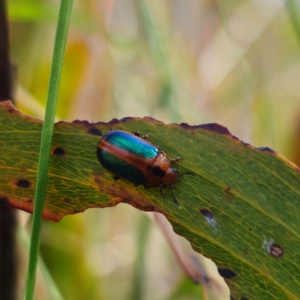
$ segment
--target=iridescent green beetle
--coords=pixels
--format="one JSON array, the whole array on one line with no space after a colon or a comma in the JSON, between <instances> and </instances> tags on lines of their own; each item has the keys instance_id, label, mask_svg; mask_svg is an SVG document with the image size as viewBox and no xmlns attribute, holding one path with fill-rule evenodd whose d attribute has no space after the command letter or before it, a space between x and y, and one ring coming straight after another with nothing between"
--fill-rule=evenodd
<instances>
[{"instance_id":1,"label":"iridescent green beetle","mask_svg":"<svg viewBox=\"0 0 300 300\"><path fill-rule=\"evenodd\" d=\"M195 175L188 172L179 174L175 168L171 168L171 163L180 161L180 158L170 160L165 153L147 141L133 134L123 131L116 130L108 133L100 140L97 150L97 157L102 166L113 174L115 179L122 178L127 180L137 185L144 185L145 188L160 187L161 191L166 187L170 187L173 199L176 205L180 206L174 194L174 185L180 176L186 174Z\"/></svg>"}]
</instances>

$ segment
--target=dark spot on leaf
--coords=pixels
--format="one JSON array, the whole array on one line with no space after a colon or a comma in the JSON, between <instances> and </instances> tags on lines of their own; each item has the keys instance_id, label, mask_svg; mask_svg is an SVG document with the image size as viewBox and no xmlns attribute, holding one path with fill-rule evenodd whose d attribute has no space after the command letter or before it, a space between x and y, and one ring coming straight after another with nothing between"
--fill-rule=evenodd
<instances>
[{"instance_id":1,"label":"dark spot on leaf","mask_svg":"<svg viewBox=\"0 0 300 300\"><path fill-rule=\"evenodd\" d=\"M121 118L120 121L121 122L125 122L135 119L132 117L123 117L125 118ZM119 121L117 119L113 119L112 121Z\"/></svg>"},{"instance_id":2,"label":"dark spot on leaf","mask_svg":"<svg viewBox=\"0 0 300 300\"><path fill-rule=\"evenodd\" d=\"M272 153L270 154L275 154L276 152L268 147L258 147L258 149L262 151Z\"/></svg>"},{"instance_id":3,"label":"dark spot on leaf","mask_svg":"<svg viewBox=\"0 0 300 300\"><path fill-rule=\"evenodd\" d=\"M26 202L29 203L33 203L33 199L27 199Z\"/></svg>"},{"instance_id":4,"label":"dark spot on leaf","mask_svg":"<svg viewBox=\"0 0 300 300\"><path fill-rule=\"evenodd\" d=\"M249 254L249 249L245 248L242 250L243 255L245 256Z\"/></svg>"},{"instance_id":5,"label":"dark spot on leaf","mask_svg":"<svg viewBox=\"0 0 300 300\"><path fill-rule=\"evenodd\" d=\"M102 130L100 130L95 127L92 127L88 129L88 133L96 136L101 136L103 135L101 131Z\"/></svg>"},{"instance_id":6,"label":"dark spot on leaf","mask_svg":"<svg viewBox=\"0 0 300 300\"><path fill-rule=\"evenodd\" d=\"M202 214L204 216L210 220L212 220L214 217L212 212L206 209L201 209L200 211Z\"/></svg>"},{"instance_id":7,"label":"dark spot on leaf","mask_svg":"<svg viewBox=\"0 0 300 300\"><path fill-rule=\"evenodd\" d=\"M218 268L218 271L221 277L228 279L230 279L238 275L233 271L227 268Z\"/></svg>"},{"instance_id":8,"label":"dark spot on leaf","mask_svg":"<svg viewBox=\"0 0 300 300\"><path fill-rule=\"evenodd\" d=\"M241 297L240 300L249 300L249 299L245 297Z\"/></svg>"},{"instance_id":9,"label":"dark spot on leaf","mask_svg":"<svg viewBox=\"0 0 300 300\"><path fill-rule=\"evenodd\" d=\"M187 123L181 123L180 126L185 127L189 127L191 126Z\"/></svg>"},{"instance_id":10,"label":"dark spot on leaf","mask_svg":"<svg viewBox=\"0 0 300 300\"><path fill-rule=\"evenodd\" d=\"M0 196L0 203L7 204L5 203L9 203L9 201L8 197L4 196Z\"/></svg>"},{"instance_id":11,"label":"dark spot on leaf","mask_svg":"<svg viewBox=\"0 0 300 300\"><path fill-rule=\"evenodd\" d=\"M154 206L150 204L148 204L144 206L138 206L136 203L135 205L136 207L144 210L145 211L155 211L155 206Z\"/></svg>"},{"instance_id":12,"label":"dark spot on leaf","mask_svg":"<svg viewBox=\"0 0 300 300\"><path fill-rule=\"evenodd\" d=\"M193 126L186 123L182 123L179 125L182 129L183 128L187 130L193 130L198 127L200 127L203 125ZM195 131L193 131L189 133L192 135L195 135Z\"/></svg>"},{"instance_id":13,"label":"dark spot on leaf","mask_svg":"<svg viewBox=\"0 0 300 300\"><path fill-rule=\"evenodd\" d=\"M119 125L120 123L120 122L124 121L125 123L126 119L127 118L120 119L122 120L119 120L115 118L114 118L107 124L114 126L115 125ZM110 129L111 130L112 130L111 126Z\"/></svg>"},{"instance_id":14,"label":"dark spot on leaf","mask_svg":"<svg viewBox=\"0 0 300 300\"><path fill-rule=\"evenodd\" d=\"M159 167L154 167L152 170L153 174L156 176L164 177L163 176L165 175L165 171L161 170L161 168Z\"/></svg>"},{"instance_id":15,"label":"dark spot on leaf","mask_svg":"<svg viewBox=\"0 0 300 300\"><path fill-rule=\"evenodd\" d=\"M6 111L8 111L8 113L14 113L15 110L12 108L10 108Z\"/></svg>"},{"instance_id":16,"label":"dark spot on leaf","mask_svg":"<svg viewBox=\"0 0 300 300\"><path fill-rule=\"evenodd\" d=\"M72 121L73 124L86 126L90 126L92 124L88 121L84 120L77 120L79 119ZM56 125L61 124L59 123L63 124L65 122L61 121L59 122L57 122Z\"/></svg>"},{"instance_id":17,"label":"dark spot on leaf","mask_svg":"<svg viewBox=\"0 0 300 300\"><path fill-rule=\"evenodd\" d=\"M279 245L274 243L273 242L270 246L269 250L271 255L276 258L278 258L282 257L284 253L284 249Z\"/></svg>"},{"instance_id":18,"label":"dark spot on leaf","mask_svg":"<svg viewBox=\"0 0 300 300\"><path fill-rule=\"evenodd\" d=\"M65 150L64 149L60 147L56 147L53 151L53 154L57 156L64 156L65 154Z\"/></svg>"},{"instance_id":19,"label":"dark spot on leaf","mask_svg":"<svg viewBox=\"0 0 300 300\"><path fill-rule=\"evenodd\" d=\"M231 187L227 186L225 189L225 200L228 202L232 202L232 196L233 196Z\"/></svg>"},{"instance_id":20,"label":"dark spot on leaf","mask_svg":"<svg viewBox=\"0 0 300 300\"><path fill-rule=\"evenodd\" d=\"M247 143L241 140L241 143L245 146L249 146L249 143Z\"/></svg>"},{"instance_id":21,"label":"dark spot on leaf","mask_svg":"<svg viewBox=\"0 0 300 300\"><path fill-rule=\"evenodd\" d=\"M69 198L65 198L64 197L63 202L67 203L71 203L71 199Z\"/></svg>"},{"instance_id":22,"label":"dark spot on leaf","mask_svg":"<svg viewBox=\"0 0 300 300\"><path fill-rule=\"evenodd\" d=\"M252 228L248 228L248 231L252 231Z\"/></svg>"},{"instance_id":23,"label":"dark spot on leaf","mask_svg":"<svg viewBox=\"0 0 300 300\"><path fill-rule=\"evenodd\" d=\"M205 124L201 125L201 128L215 132L216 132L223 135L231 135L227 128L223 126L216 123L211 123L209 124Z\"/></svg>"},{"instance_id":24,"label":"dark spot on leaf","mask_svg":"<svg viewBox=\"0 0 300 300\"><path fill-rule=\"evenodd\" d=\"M81 211L77 209L76 209L72 212L75 214L82 212Z\"/></svg>"},{"instance_id":25,"label":"dark spot on leaf","mask_svg":"<svg viewBox=\"0 0 300 300\"><path fill-rule=\"evenodd\" d=\"M29 181L26 179L18 179L16 183L17 186L23 188L29 188L31 185L30 181Z\"/></svg>"}]
</instances>

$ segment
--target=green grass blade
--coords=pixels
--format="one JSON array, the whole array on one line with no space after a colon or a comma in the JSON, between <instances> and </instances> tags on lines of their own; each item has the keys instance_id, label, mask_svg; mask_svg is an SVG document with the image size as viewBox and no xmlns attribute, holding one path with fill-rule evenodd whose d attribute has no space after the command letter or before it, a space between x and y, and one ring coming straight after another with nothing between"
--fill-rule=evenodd
<instances>
[{"instance_id":1,"label":"green grass blade","mask_svg":"<svg viewBox=\"0 0 300 300\"><path fill-rule=\"evenodd\" d=\"M34 290L35 286L36 270L38 258L38 253L40 236L42 221L42 215L46 191L47 175L49 164L49 156L53 133L55 114L59 89L63 61L67 36L71 13L72 4L73 0L62 0L61 3L57 29L53 56L52 67L50 77L48 96L45 116L45 120L42 133L37 180L36 186L32 233L31 237L30 254L27 278L25 299L29 300L33 299Z\"/></svg>"},{"instance_id":2,"label":"green grass blade","mask_svg":"<svg viewBox=\"0 0 300 300\"><path fill-rule=\"evenodd\" d=\"M39 255L39 267L41 271L42 275L44 279L47 284L47 291L49 295L49 299L58 300L64 300L64 298L61 293L47 266L44 261L40 254ZM28 232L24 228L20 228L17 233L18 237L18 238L26 250L27 251L29 250L30 242L30 238Z\"/></svg>"},{"instance_id":3,"label":"green grass blade","mask_svg":"<svg viewBox=\"0 0 300 300\"><path fill-rule=\"evenodd\" d=\"M297 6L294 0L286 0L286 4L288 12L290 16L291 21L295 30L296 35L299 43L300 43L300 12L298 11L297 10Z\"/></svg>"},{"instance_id":4,"label":"green grass blade","mask_svg":"<svg viewBox=\"0 0 300 300\"><path fill-rule=\"evenodd\" d=\"M151 229L151 219L147 216L143 216L139 221L137 239L136 243L137 247L137 257L133 277L131 282L132 284L132 288L131 293L128 299L132 299L139 300L144 299L144 290L143 290L147 276L146 277L145 257L147 242L149 238L149 234Z\"/></svg>"}]
</instances>

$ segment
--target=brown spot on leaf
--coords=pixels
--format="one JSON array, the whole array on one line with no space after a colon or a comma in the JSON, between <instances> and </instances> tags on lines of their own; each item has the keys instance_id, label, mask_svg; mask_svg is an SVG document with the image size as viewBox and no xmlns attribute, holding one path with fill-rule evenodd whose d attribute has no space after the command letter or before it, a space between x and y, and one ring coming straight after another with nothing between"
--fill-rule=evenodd
<instances>
[{"instance_id":1,"label":"brown spot on leaf","mask_svg":"<svg viewBox=\"0 0 300 300\"><path fill-rule=\"evenodd\" d=\"M240 300L249 300L249 299L245 297L241 297Z\"/></svg>"},{"instance_id":2,"label":"brown spot on leaf","mask_svg":"<svg viewBox=\"0 0 300 300\"><path fill-rule=\"evenodd\" d=\"M245 146L249 146L250 144L241 140L241 143Z\"/></svg>"},{"instance_id":3,"label":"brown spot on leaf","mask_svg":"<svg viewBox=\"0 0 300 300\"><path fill-rule=\"evenodd\" d=\"M19 187L24 188L29 188L31 186L31 182L26 179L19 179L16 181L16 185Z\"/></svg>"},{"instance_id":4,"label":"brown spot on leaf","mask_svg":"<svg viewBox=\"0 0 300 300\"><path fill-rule=\"evenodd\" d=\"M5 107L7 112L9 113L13 113L20 114L20 110L19 112L13 105L10 100L6 100L1 102L1 106Z\"/></svg>"},{"instance_id":5,"label":"brown spot on leaf","mask_svg":"<svg viewBox=\"0 0 300 300\"><path fill-rule=\"evenodd\" d=\"M244 248L242 251L243 255L246 256L249 254L249 249L248 248Z\"/></svg>"},{"instance_id":6,"label":"brown spot on leaf","mask_svg":"<svg viewBox=\"0 0 300 300\"><path fill-rule=\"evenodd\" d=\"M232 270L227 268L218 268L218 271L221 277L228 279L230 279L238 275Z\"/></svg>"},{"instance_id":7,"label":"brown spot on leaf","mask_svg":"<svg viewBox=\"0 0 300 300\"><path fill-rule=\"evenodd\" d=\"M284 253L284 249L279 245L274 243L271 243L269 247L269 249L270 253L273 257L278 258L282 257Z\"/></svg>"},{"instance_id":8,"label":"brown spot on leaf","mask_svg":"<svg viewBox=\"0 0 300 300\"><path fill-rule=\"evenodd\" d=\"M29 199L31 198L24 200L28 203L33 203L33 199Z\"/></svg>"},{"instance_id":9,"label":"brown spot on leaf","mask_svg":"<svg viewBox=\"0 0 300 300\"><path fill-rule=\"evenodd\" d=\"M90 127L92 128L89 128L87 132L90 134L97 136L101 136L103 135L101 131L102 130L100 130L95 127Z\"/></svg>"},{"instance_id":10,"label":"brown spot on leaf","mask_svg":"<svg viewBox=\"0 0 300 300\"><path fill-rule=\"evenodd\" d=\"M284 252L284 249L278 244L274 243L272 239L268 241L264 236L263 239L263 243L262 248L268 252L269 254L275 258L279 258L283 256Z\"/></svg>"},{"instance_id":11,"label":"brown spot on leaf","mask_svg":"<svg viewBox=\"0 0 300 300\"><path fill-rule=\"evenodd\" d=\"M196 126L192 126L186 123L182 123L179 125L182 129L183 128L187 130L195 129ZM191 135L193 135L196 133L193 131L192 130ZM197 126L201 126L203 125L199 125Z\"/></svg>"},{"instance_id":12,"label":"brown spot on leaf","mask_svg":"<svg viewBox=\"0 0 300 300\"><path fill-rule=\"evenodd\" d=\"M125 121L126 118L120 120L115 118L114 117L111 121L110 120L108 124L114 126L114 125L118 125L123 121L121 120Z\"/></svg>"},{"instance_id":13,"label":"brown spot on leaf","mask_svg":"<svg viewBox=\"0 0 300 300\"><path fill-rule=\"evenodd\" d=\"M208 124L205 124L201 125L200 124L201 128L218 133L224 135L231 135L231 134L227 128L223 126L216 123L212 123Z\"/></svg>"},{"instance_id":14,"label":"brown spot on leaf","mask_svg":"<svg viewBox=\"0 0 300 300\"><path fill-rule=\"evenodd\" d=\"M232 198L233 196L231 187L227 186L224 191L225 191L225 201L229 202L230 203L232 202Z\"/></svg>"},{"instance_id":15,"label":"brown spot on leaf","mask_svg":"<svg viewBox=\"0 0 300 300\"><path fill-rule=\"evenodd\" d=\"M12 113L16 110L15 109L10 100L6 100L8 101L4 101L3 100L2 105L3 103L6 108L6 110L8 113Z\"/></svg>"},{"instance_id":16,"label":"brown spot on leaf","mask_svg":"<svg viewBox=\"0 0 300 300\"><path fill-rule=\"evenodd\" d=\"M65 154L65 150L64 149L60 147L56 147L53 151L53 154L57 156L64 156Z\"/></svg>"},{"instance_id":17,"label":"brown spot on leaf","mask_svg":"<svg viewBox=\"0 0 300 300\"><path fill-rule=\"evenodd\" d=\"M78 120L79 119L72 121L73 124L80 125L89 126L92 124L88 121L84 120ZM63 124L65 122L61 121L56 123L57 125L61 123Z\"/></svg>"},{"instance_id":18,"label":"brown spot on leaf","mask_svg":"<svg viewBox=\"0 0 300 300\"><path fill-rule=\"evenodd\" d=\"M123 117L125 118L121 118L120 121L121 122L127 122L135 119L132 117ZM111 120L113 121L117 120L115 119Z\"/></svg>"},{"instance_id":19,"label":"brown spot on leaf","mask_svg":"<svg viewBox=\"0 0 300 300\"><path fill-rule=\"evenodd\" d=\"M276 152L268 147L259 147L256 149L263 151L263 152L267 152L272 154L276 154Z\"/></svg>"}]
</instances>

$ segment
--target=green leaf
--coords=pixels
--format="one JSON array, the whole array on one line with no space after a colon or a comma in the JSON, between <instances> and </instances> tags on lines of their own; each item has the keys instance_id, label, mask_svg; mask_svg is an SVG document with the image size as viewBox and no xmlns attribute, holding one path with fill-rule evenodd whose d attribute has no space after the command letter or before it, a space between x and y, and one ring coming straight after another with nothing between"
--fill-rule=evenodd
<instances>
[{"instance_id":1,"label":"green leaf","mask_svg":"<svg viewBox=\"0 0 300 300\"><path fill-rule=\"evenodd\" d=\"M150 118L128 118L107 123L90 123L86 121L58 122L55 127L52 147L47 192L43 218L57 221L66 215L81 212L90 207L105 207L117 205L121 201L143 210L162 212L172 224L175 232L189 240L196 251L200 252L214 261L231 289L233 299L299 299L300 293L299 251L300 247L299 220L300 202L300 169L269 148L256 148L243 142L229 133L227 129L217 124L195 126L172 124L168 125ZM181 177L175 188L175 192L182 208L178 209L172 200L171 193L167 189L163 197L158 189L144 189L124 180L113 181L111 174L101 167L97 159L96 151L101 135L113 129L120 129L132 132L136 131L149 134L149 141L164 150L170 158L179 156L184 159L175 165L180 172L193 172L196 176ZM7 101L0 108L0 121L2 125L0 139L1 150L0 197L1 202L27 211L32 212L42 121L21 114Z\"/></svg>"}]
</instances>

